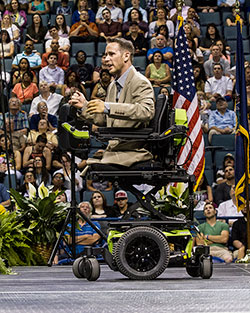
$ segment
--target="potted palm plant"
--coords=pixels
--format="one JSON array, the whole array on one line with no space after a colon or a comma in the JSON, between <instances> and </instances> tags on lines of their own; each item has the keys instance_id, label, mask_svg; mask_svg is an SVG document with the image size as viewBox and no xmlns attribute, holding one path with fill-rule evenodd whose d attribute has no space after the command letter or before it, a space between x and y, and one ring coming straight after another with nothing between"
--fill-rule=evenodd
<instances>
[{"instance_id":1,"label":"potted palm plant","mask_svg":"<svg viewBox=\"0 0 250 313\"><path fill-rule=\"evenodd\" d=\"M17 219L26 227L32 230L32 232L29 237L32 241L34 250L40 253L44 259L46 261L55 242L57 237L57 231L58 233L67 213L67 205L56 200L57 196L60 194L59 191L52 191L52 189L46 188L42 182L38 189L38 196L35 187L31 184L29 184L29 197L23 197L20 193L13 189L10 189L10 194L16 205Z\"/></svg>"}]
</instances>

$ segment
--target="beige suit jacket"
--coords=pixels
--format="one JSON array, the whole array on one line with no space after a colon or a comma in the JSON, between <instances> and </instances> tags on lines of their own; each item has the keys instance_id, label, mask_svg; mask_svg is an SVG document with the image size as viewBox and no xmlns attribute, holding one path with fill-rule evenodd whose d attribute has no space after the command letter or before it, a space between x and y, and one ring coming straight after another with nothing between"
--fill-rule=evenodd
<instances>
[{"instance_id":1,"label":"beige suit jacket","mask_svg":"<svg viewBox=\"0 0 250 313\"><path fill-rule=\"evenodd\" d=\"M155 111L154 98L154 92L151 84L147 78L139 72L132 66L120 95L118 103L115 101L117 90L114 80L110 85L107 92L107 96L105 101L109 103L110 109L110 114L86 114L84 111L82 114L84 118L90 120L95 124L99 126L116 127L129 127L134 128L145 127L154 116ZM130 166L137 162L150 160L152 157L151 153L144 148L144 144L136 141L129 141L111 140L108 145L101 160L93 159L88 159L87 163L90 164L100 162L104 164L117 164L126 166Z\"/></svg>"}]
</instances>

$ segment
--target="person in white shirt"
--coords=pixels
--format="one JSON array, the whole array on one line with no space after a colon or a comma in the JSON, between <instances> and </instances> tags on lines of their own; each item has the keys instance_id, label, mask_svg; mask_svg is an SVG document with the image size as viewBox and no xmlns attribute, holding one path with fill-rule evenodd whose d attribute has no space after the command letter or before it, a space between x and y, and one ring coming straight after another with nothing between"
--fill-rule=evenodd
<instances>
[{"instance_id":1,"label":"person in white shirt","mask_svg":"<svg viewBox=\"0 0 250 313\"><path fill-rule=\"evenodd\" d=\"M58 28L57 30L56 26L52 25L49 29L49 32L52 38L46 41L45 46L46 53L48 53L52 52L51 44L53 39L58 40L59 46L58 51L61 52L68 53L70 49L70 43L69 39L64 37L60 37L58 33Z\"/></svg>"}]
</instances>

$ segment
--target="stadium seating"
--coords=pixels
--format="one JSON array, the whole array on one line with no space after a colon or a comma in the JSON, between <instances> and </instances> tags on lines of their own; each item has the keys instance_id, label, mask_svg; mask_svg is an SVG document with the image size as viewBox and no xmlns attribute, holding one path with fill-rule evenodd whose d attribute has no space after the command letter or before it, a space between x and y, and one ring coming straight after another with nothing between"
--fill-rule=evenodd
<instances>
[{"instance_id":1,"label":"stadium seating","mask_svg":"<svg viewBox=\"0 0 250 313\"><path fill-rule=\"evenodd\" d=\"M94 56L95 54L95 43L93 42L88 42L84 43L73 43L71 47L71 52L72 56L75 56L78 51L81 50L86 51L84 52L88 55L86 56Z\"/></svg>"},{"instance_id":2,"label":"stadium seating","mask_svg":"<svg viewBox=\"0 0 250 313\"><path fill-rule=\"evenodd\" d=\"M200 24L202 25L206 25L210 23L214 23L216 25L221 25L221 19L220 14L219 12L216 12L212 13L200 13L198 14L200 18Z\"/></svg>"}]
</instances>

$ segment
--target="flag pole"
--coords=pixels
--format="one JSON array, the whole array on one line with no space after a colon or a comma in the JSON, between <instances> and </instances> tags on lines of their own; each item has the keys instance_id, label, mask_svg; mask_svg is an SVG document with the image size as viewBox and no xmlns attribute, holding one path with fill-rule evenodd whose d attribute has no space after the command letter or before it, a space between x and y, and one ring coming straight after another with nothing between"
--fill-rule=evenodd
<instances>
[{"instance_id":1,"label":"flag pole","mask_svg":"<svg viewBox=\"0 0 250 313\"><path fill-rule=\"evenodd\" d=\"M244 157L245 180L245 206L247 209L247 244L245 256L244 258L239 261L242 263L250 263L250 219L249 198L249 160L248 156L249 156L248 152L249 146L248 140L246 136L243 136ZM235 2L236 20L237 24L239 21L241 28L241 33L242 31L242 24L240 18L240 4L239 0L236 0ZM242 101L241 97L242 93L239 94L241 103L242 103ZM235 56L238 58L241 56L237 55ZM246 88L245 84L243 88ZM244 71L244 66L243 69Z\"/></svg>"}]
</instances>

